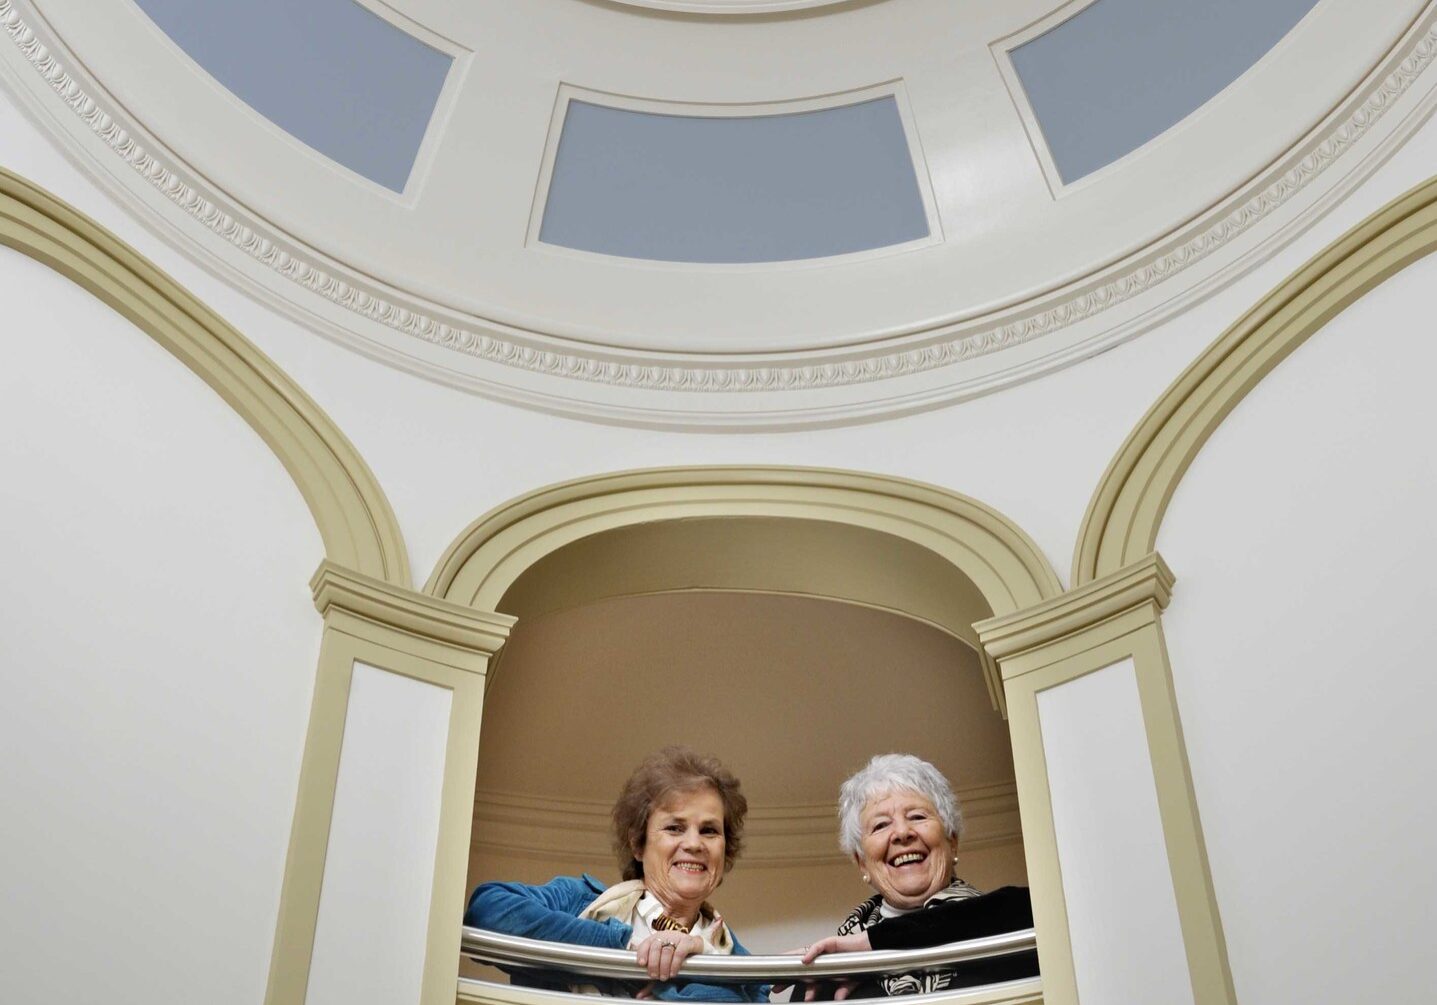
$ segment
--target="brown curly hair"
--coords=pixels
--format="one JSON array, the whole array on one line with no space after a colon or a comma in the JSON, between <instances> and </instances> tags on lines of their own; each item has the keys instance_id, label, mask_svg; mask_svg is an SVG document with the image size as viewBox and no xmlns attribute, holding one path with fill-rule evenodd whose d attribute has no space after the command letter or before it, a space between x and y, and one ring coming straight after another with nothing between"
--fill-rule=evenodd
<instances>
[{"instance_id":1,"label":"brown curly hair","mask_svg":"<svg viewBox=\"0 0 1437 1005\"><path fill-rule=\"evenodd\" d=\"M642 854L646 843L648 820L654 809L663 806L675 793L686 793L707 787L718 793L724 808L724 873L731 869L741 850L743 826L748 803L740 790L740 782L716 757L699 753L685 746L674 745L665 747L645 758L626 781L613 808L614 844L624 880L643 878Z\"/></svg>"}]
</instances>

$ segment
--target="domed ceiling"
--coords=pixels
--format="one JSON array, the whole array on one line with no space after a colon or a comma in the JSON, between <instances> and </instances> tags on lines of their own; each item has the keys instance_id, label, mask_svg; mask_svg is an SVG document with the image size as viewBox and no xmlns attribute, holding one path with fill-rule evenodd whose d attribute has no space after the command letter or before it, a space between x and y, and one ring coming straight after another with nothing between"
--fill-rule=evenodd
<instances>
[{"instance_id":1,"label":"domed ceiling","mask_svg":"<svg viewBox=\"0 0 1437 1005\"><path fill-rule=\"evenodd\" d=\"M848 422L931 407L1026 380L1134 336L1234 275L1305 225L1375 166L1432 108L1435 5L1408 0L1211 0L969 0L681 0L469 2L450 0L0 0L0 73L10 91L82 163L196 257L326 335L405 370L501 399L594 419L686 428L775 428Z\"/></svg>"}]
</instances>

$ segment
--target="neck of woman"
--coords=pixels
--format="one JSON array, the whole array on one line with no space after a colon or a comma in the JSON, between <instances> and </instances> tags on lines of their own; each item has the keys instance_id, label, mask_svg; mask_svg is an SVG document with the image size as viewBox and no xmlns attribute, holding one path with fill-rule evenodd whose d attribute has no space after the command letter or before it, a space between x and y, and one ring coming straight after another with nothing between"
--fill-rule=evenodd
<instances>
[{"instance_id":1,"label":"neck of woman","mask_svg":"<svg viewBox=\"0 0 1437 1005\"><path fill-rule=\"evenodd\" d=\"M912 907L901 907L893 905L885 899L880 899L879 907L879 911L882 917L887 918L897 917L903 915L909 914L921 909L921 905Z\"/></svg>"},{"instance_id":2,"label":"neck of woman","mask_svg":"<svg viewBox=\"0 0 1437 1005\"><path fill-rule=\"evenodd\" d=\"M684 926L685 931L691 930L699 917L701 904L681 904L671 903L667 901L653 890L648 888L649 895L653 896L662 908L664 916Z\"/></svg>"}]
</instances>

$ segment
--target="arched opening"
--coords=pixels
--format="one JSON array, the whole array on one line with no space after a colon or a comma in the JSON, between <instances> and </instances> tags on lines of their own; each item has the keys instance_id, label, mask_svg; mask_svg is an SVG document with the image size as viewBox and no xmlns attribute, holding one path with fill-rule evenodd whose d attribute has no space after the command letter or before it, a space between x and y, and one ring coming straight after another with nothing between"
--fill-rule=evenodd
<instances>
[{"instance_id":1,"label":"arched opening","mask_svg":"<svg viewBox=\"0 0 1437 1005\"><path fill-rule=\"evenodd\" d=\"M870 892L836 847L835 806L839 784L876 752L907 750L935 763L956 786L966 814L959 875L981 889L1026 883L1007 726L992 707L975 651L935 626L888 610L806 595L696 588L608 598L519 621L485 695L469 884L501 878L541 884L556 874L590 873L608 883L617 880L618 863L610 847L609 806L632 767L660 745L681 742L717 754L742 780L751 807L743 854L715 901L754 952L783 952L829 930Z\"/></svg>"},{"instance_id":2,"label":"arched opening","mask_svg":"<svg viewBox=\"0 0 1437 1005\"><path fill-rule=\"evenodd\" d=\"M624 778L644 753L676 741L717 753L743 780L751 806L745 854L715 900L750 949L778 953L828 932L869 892L836 845L837 785L874 753L910 750L947 773L965 806L959 875L983 889L1027 882L1010 743L994 677L977 648L974 622L1020 609L1060 592L1055 575L1027 537L994 511L956 494L893 479L839 472L765 469L681 469L610 476L537 492L481 519L453 546L428 586L432 593L518 619L486 685L469 882L501 878L532 883L587 870L607 884L619 876L609 837L609 806Z\"/></svg>"}]
</instances>

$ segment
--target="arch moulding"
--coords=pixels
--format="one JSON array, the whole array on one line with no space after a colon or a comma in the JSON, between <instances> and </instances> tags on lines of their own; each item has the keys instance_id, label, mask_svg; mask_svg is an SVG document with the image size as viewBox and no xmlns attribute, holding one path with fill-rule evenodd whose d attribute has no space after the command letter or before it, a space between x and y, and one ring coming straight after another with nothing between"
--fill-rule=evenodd
<instances>
[{"instance_id":1,"label":"arch moulding","mask_svg":"<svg viewBox=\"0 0 1437 1005\"><path fill-rule=\"evenodd\" d=\"M424 590L432 596L492 613L525 571L566 546L608 531L683 520L737 518L792 519L885 534L937 556L971 582L995 616L1023 610L1060 593L1062 584L1034 542L1010 520L976 500L938 488L898 478L825 469L762 467L682 467L599 475L541 489L500 506L470 525L444 553ZM1002 689L991 661L983 657L995 706L1002 707ZM969 625L947 626L961 637L977 639ZM941 606L943 598L935 597L931 609Z\"/></svg>"},{"instance_id":2,"label":"arch moulding","mask_svg":"<svg viewBox=\"0 0 1437 1005\"><path fill-rule=\"evenodd\" d=\"M1174 579L1155 549L1164 513L1187 469L1214 431L1265 376L1341 311L1406 266L1437 249L1437 180L1436 176L1394 200L1338 239L1277 287L1217 339L1170 386L1131 433L1105 473L1089 505L1076 545L1072 590L1057 600L1010 618L995 618L979 626L982 639L1001 668L1009 701L1022 816L1045 843L1053 832L1036 697L1098 670L1125 664L1136 686L1159 800L1161 822L1194 1001L1232 1004L1237 1000L1188 762L1161 621ZM1076 986L1067 939L1048 939L1043 978L1051 1001L1075 1000ZM1056 847L1046 845L1030 852L1030 880L1035 888L1057 889L1061 883ZM1040 926L1066 932L1066 915L1054 905L1034 900Z\"/></svg>"},{"instance_id":3,"label":"arch moulding","mask_svg":"<svg viewBox=\"0 0 1437 1005\"><path fill-rule=\"evenodd\" d=\"M248 340L145 258L102 226L27 180L0 167L0 242L56 270L121 314L193 371L253 428L281 461L305 500L318 527L327 558L338 565L388 583L408 587L411 581L406 551L395 515L373 474L349 441L312 399Z\"/></svg>"},{"instance_id":4,"label":"arch moulding","mask_svg":"<svg viewBox=\"0 0 1437 1005\"><path fill-rule=\"evenodd\" d=\"M1073 586L1082 586L1125 569L1154 551L1166 507L1195 456L1224 419L1267 374L1336 315L1401 269L1437 249L1437 180L1436 176L1401 195L1341 237L1273 290L1194 361L1155 403L1127 439L1102 478L1084 516L1073 563Z\"/></svg>"}]
</instances>

